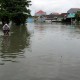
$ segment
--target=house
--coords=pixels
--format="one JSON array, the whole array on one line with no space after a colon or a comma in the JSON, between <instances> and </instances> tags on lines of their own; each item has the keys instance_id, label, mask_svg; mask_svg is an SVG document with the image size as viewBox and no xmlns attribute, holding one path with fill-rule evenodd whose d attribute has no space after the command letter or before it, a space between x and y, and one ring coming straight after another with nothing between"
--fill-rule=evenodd
<instances>
[{"instance_id":1,"label":"house","mask_svg":"<svg viewBox=\"0 0 80 80\"><path fill-rule=\"evenodd\" d=\"M63 22L68 22L71 21L67 19L67 17L69 13L61 13L60 15L62 23Z\"/></svg>"},{"instance_id":2,"label":"house","mask_svg":"<svg viewBox=\"0 0 80 80\"><path fill-rule=\"evenodd\" d=\"M48 15L46 15L46 19L49 20L57 19L59 15L59 13L51 13Z\"/></svg>"},{"instance_id":3,"label":"house","mask_svg":"<svg viewBox=\"0 0 80 80\"><path fill-rule=\"evenodd\" d=\"M45 12L41 10L37 12L36 12L34 16L35 16L35 21L41 22L45 22L45 20L46 12Z\"/></svg>"},{"instance_id":4,"label":"house","mask_svg":"<svg viewBox=\"0 0 80 80\"><path fill-rule=\"evenodd\" d=\"M75 21L76 21L75 16L78 11L80 11L80 8L72 8L67 11L68 15L67 18L71 23Z\"/></svg>"},{"instance_id":5,"label":"house","mask_svg":"<svg viewBox=\"0 0 80 80\"><path fill-rule=\"evenodd\" d=\"M60 16L60 14L58 13L52 13L48 15L46 15L46 22L48 20L49 22L49 20L53 22L56 22L61 21Z\"/></svg>"},{"instance_id":6,"label":"house","mask_svg":"<svg viewBox=\"0 0 80 80\"><path fill-rule=\"evenodd\" d=\"M41 10L37 12L36 11L35 16L45 16L46 14L47 13Z\"/></svg>"},{"instance_id":7,"label":"house","mask_svg":"<svg viewBox=\"0 0 80 80\"><path fill-rule=\"evenodd\" d=\"M80 8L72 8L68 10L67 13L77 13L75 12L80 11Z\"/></svg>"},{"instance_id":8,"label":"house","mask_svg":"<svg viewBox=\"0 0 80 80\"><path fill-rule=\"evenodd\" d=\"M68 13L61 13L58 18L58 21L65 22L66 22L67 17Z\"/></svg>"},{"instance_id":9,"label":"house","mask_svg":"<svg viewBox=\"0 0 80 80\"><path fill-rule=\"evenodd\" d=\"M62 19L66 19L68 14L69 13L61 13L60 16Z\"/></svg>"}]
</instances>

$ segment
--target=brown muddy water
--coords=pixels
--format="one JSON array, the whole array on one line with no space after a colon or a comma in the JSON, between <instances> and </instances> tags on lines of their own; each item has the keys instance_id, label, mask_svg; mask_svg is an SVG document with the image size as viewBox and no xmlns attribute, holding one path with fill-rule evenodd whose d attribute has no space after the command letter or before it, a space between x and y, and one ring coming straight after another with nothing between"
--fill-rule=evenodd
<instances>
[{"instance_id":1,"label":"brown muddy water","mask_svg":"<svg viewBox=\"0 0 80 80\"><path fill-rule=\"evenodd\" d=\"M2 30L0 30L0 80L80 80L80 26L78 25L68 25L59 23L47 24L33 23L29 23L25 25L27 26L12 26L11 29L10 36L3 36Z\"/></svg>"}]
</instances>

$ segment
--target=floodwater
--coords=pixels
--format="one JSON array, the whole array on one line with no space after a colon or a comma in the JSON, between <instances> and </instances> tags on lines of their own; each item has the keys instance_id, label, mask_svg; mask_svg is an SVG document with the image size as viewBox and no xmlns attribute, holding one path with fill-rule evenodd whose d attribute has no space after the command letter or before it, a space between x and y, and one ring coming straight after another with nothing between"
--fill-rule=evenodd
<instances>
[{"instance_id":1,"label":"floodwater","mask_svg":"<svg viewBox=\"0 0 80 80\"><path fill-rule=\"evenodd\" d=\"M0 30L0 80L80 80L80 26L78 25L73 25L57 23L47 24L33 23L29 23L24 26L11 26L10 36L3 36L2 30Z\"/></svg>"}]
</instances>

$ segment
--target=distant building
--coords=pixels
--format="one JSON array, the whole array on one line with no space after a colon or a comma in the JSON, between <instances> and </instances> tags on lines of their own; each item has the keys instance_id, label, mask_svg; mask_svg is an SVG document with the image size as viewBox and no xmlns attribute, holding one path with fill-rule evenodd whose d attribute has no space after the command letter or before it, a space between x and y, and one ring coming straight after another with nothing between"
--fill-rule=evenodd
<instances>
[{"instance_id":1,"label":"distant building","mask_svg":"<svg viewBox=\"0 0 80 80\"><path fill-rule=\"evenodd\" d=\"M46 20L57 20L57 18L58 18L60 14L58 13L52 13L48 15L46 15Z\"/></svg>"},{"instance_id":2,"label":"distant building","mask_svg":"<svg viewBox=\"0 0 80 80\"><path fill-rule=\"evenodd\" d=\"M46 14L47 13L41 10L37 12L36 11L35 16L45 16Z\"/></svg>"},{"instance_id":3,"label":"distant building","mask_svg":"<svg viewBox=\"0 0 80 80\"><path fill-rule=\"evenodd\" d=\"M45 20L46 12L45 12L41 10L37 12L36 12L34 16L35 16L35 21L38 22L45 22Z\"/></svg>"},{"instance_id":4,"label":"distant building","mask_svg":"<svg viewBox=\"0 0 80 80\"><path fill-rule=\"evenodd\" d=\"M60 21L58 22L62 21L63 17L64 19L65 13L64 15L62 14L56 13L52 13L48 15L46 15L46 20L51 20L53 22L57 22Z\"/></svg>"},{"instance_id":5,"label":"distant building","mask_svg":"<svg viewBox=\"0 0 80 80\"><path fill-rule=\"evenodd\" d=\"M66 19L68 14L69 13L61 13L60 16L62 19Z\"/></svg>"},{"instance_id":6,"label":"distant building","mask_svg":"<svg viewBox=\"0 0 80 80\"><path fill-rule=\"evenodd\" d=\"M68 10L67 13L77 13L75 12L80 11L80 8L72 8Z\"/></svg>"},{"instance_id":7,"label":"distant building","mask_svg":"<svg viewBox=\"0 0 80 80\"><path fill-rule=\"evenodd\" d=\"M75 14L78 13L76 12L80 10L80 8L72 8L68 10L67 13L62 13L61 16L63 18L62 21L65 22L71 23L75 21Z\"/></svg>"}]
</instances>

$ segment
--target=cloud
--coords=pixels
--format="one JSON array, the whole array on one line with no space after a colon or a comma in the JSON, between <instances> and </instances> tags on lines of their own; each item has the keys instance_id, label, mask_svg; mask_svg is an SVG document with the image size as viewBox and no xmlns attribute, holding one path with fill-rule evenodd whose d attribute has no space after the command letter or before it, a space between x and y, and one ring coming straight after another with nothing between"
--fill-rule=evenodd
<instances>
[{"instance_id":1,"label":"cloud","mask_svg":"<svg viewBox=\"0 0 80 80\"><path fill-rule=\"evenodd\" d=\"M31 0L32 2L31 1L32 6L30 6L31 13L33 16L35 12L39 10L43 10L44 11L48 14L52 12L57 12L62 13L63 12L67 12L67 10L69 10L71 8L80 8L80 0Z\"/></svg>"}]
</instances>

